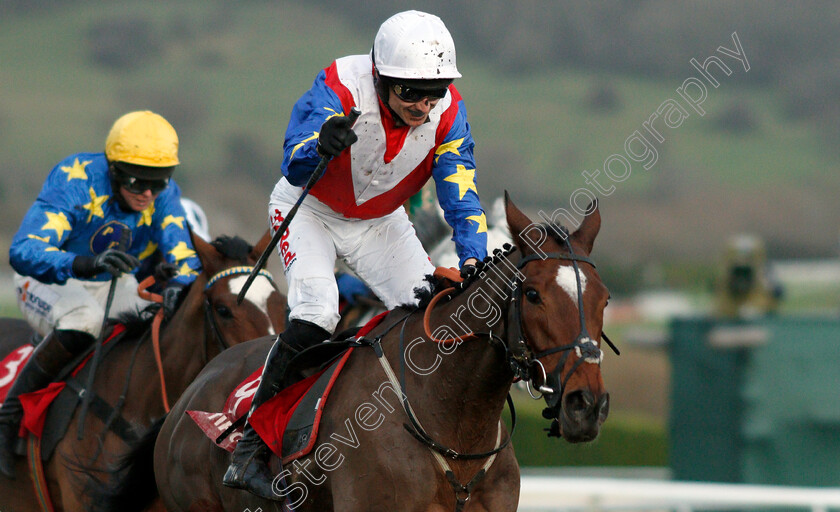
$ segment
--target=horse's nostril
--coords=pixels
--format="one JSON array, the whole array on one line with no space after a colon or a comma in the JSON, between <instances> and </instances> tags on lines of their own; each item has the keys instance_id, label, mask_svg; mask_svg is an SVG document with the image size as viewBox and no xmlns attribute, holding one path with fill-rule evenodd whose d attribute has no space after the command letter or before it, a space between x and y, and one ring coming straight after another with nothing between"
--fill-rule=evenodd
<instances>
[{"instance_id":1,"label":"horse's nostril","mask_svg":"<svg viewBox=\"0 0 840 512\"><path fill-rule=\"evenodd\" d=\"M599 401L599 408L609 407L609 393L604 393L601 397Z\"/></svg>"},{"instance_id":2,"label":"horse's nostril","mask_svg":"<svg viewBox=\"0 0 840 512\"><path fill-rule=\"evenodd\" d=\"M564 399L565 402L564 406L568 411L576 413L584 413L592 409L595 404L594 398L591 392L587 390L577 390L567 394Z\"/></svg>"},{"instance_id":3,"label":"horse's nostril","mask_svg":"<svg viewBox=\"0 0 840 512\"><path fill-rule=\"evenodd\" d=\"M604 393L598 402L598 413L600 422L605 421L609 413L609 393Z\"/></svg>"}]
</instances>

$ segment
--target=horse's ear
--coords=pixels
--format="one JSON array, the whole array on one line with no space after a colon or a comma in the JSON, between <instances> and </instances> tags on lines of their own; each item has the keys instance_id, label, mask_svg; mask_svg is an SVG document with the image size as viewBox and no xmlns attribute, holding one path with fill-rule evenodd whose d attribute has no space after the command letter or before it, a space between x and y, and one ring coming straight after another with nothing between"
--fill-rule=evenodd
<instances>
[{"instance_id":1,"label":"horse's ear","mask_svg":"<svg viewBox=\"0 0 840 512\"><path fill-rule=\"evenodd\" d=\"M595 239L600 229L601 223L601 218L597 199L588 205L585 216L577 230L572 235L572 239L579 243L585 251L587 255L591 253Z\"/></svg>"},{"instance_id":2,"label":"horse's ear","mask_svg":"<svg viewBox=\"0 0 840 512\"><path fill-rule=\"evenodd\" d=\"M516 206L510 198L509 193L505 190L504 200L506 216L508 225L513 241L523 254L531 252L532 245L526 242L524 238L525 232L530 230L533 226L532 221L520 210Z\"/></svg>"},{"instance_id":3,"label":"horse's ear","mask_svg":"<svg viewBox=\"0 0 840 512\"><path fill-rule=\"evenodd\" d=\"M263 253L269 244L272 238L272 232L270 227L252 249L249 256L253 261L257 261Z\"/></svg>"},{"instance_id":4,"label":"horse's ear","mask_svg":"<svg viewBox=\"0 0 840 512\"><path fill-rule=\"evenodd\" d=\"M193 245L202 264L203 269L206 274L211 275L215 274L219 269L220 264L222 257L215 247L190 230L191 238Z\"/></svg>"}]
</instances>

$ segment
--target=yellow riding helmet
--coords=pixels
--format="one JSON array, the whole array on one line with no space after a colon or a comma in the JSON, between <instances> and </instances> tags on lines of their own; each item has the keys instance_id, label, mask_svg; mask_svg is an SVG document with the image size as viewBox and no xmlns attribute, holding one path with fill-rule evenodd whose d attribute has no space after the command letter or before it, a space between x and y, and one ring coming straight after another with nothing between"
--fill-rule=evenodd
<instances>
[{"instance_id":1,"label":"yellow riding helmet","mask_svg":"<svg viewBox=\"0 0 840 512\"><path fill-rule=\"evenodd\" d=\"M178 153L178 147L179 143L176 131L163 117L150 111L135 111L124 115L117 120L112 127L107 137L105 147L106 156L110 162L121 162L148 167L172 167L179 164Z\"/></svg>"}]
</instances>

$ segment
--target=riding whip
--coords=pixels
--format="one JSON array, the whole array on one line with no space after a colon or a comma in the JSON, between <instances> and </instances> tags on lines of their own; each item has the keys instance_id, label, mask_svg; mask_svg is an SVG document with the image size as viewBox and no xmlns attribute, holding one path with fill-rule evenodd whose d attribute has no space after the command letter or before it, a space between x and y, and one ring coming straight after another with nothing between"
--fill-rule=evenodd
<instances>
[{"instance_id":1,"label":"riding whip","mask_svg":"<svg viewBox=\"0 0 840 512\"><path fill-rule=\"evenodd\" d=\"M115 275L111 280L104 311L104 315L99 336L95 346L94 354L91 361L91 365L86 384L83 394L81 408L77 428L77 440L83 440L85 419L92 399L95 375L101 356L103 343L110 311L114 297L117 283L119 276ZM129 229L122 229L117 249L121 251L127 251L131 233Z\"/></svg>"},{"instance_id":2,"label":"riding whip","mask_svg":"<svg viewBox=\"0 0 840 512\"><path fill-rule=\"evenodd\" d=\"M324 155L310 177L301 195L293 206L289 211L256 263L237 297L237 304L241 304L250 286L265 264L268 258L282 237L292 219L296 213L303 200L321 177L327 165L331 158ZM351 122L351 128L361 113L357 107L352 107L347 115Z\"/></svg>"}]
</instances>

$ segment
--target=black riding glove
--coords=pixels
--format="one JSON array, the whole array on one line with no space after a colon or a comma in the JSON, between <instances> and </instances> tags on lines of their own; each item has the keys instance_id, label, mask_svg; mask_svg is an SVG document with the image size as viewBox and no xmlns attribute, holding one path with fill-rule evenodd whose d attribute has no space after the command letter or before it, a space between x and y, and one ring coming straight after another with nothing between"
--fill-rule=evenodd
<instances>
[{"instance_id":1,"label":"black riding glove","mask_svg":"<svg viewBox=\"0 0 840 512\"><path fill-rule=\"evenodd\" d=\"M174 278L178 273L178 268L177 264L165 262L162 262L155 266L154 273L154 278L157 283L165 283Z\"/></svg>"},{"instance_id":2,"label":"black riding glove","mask_svg":"<svg viewBox=\"0 0 840 512\"><path fill-rule=\"evenodd\" d=\"M124 273L130 272L140 264L139 259L131 254L115 249L109 249L96 256L77 256L74 260L72 266L72 270L77 277L84 278L89 278L105 272L109 272L116 277Z\"/></svg>"},{"instance_id":3,"label":"black riding glove","mask_svg":"<svg viewBox=\"0 0 840 512\"><path fill-rule=\"evenodd\" d=\"M324 156L333 157L337 156L348 147L357 141L358 137L352 129L353 120L346 116L335 116L328 119L321 127L320 134L318 140L317 149L320 154Z\"/></svg>"},{"instance_id":4,"label":"black riding glove","mask_svg":"<svg viewBox=\"0 0 840 512\"><path fill-rule=\"evenodd\" d=\"M180 299L184 289L184 285L177 283L170 283L162 292L164 316L168 319L172 317L180 302Z\"/></svg>"},{"instance_id":5,"label":"black riding glove","mask_svg":"<svg viewBox=\"0 0 840 512\"><path fill-rule=\"evenodd\" d=\"M476 275L478 271L475 265L471 264L465 264L460 270L460 274L464 281L469 281L472 277Z\"/></svg>"}]
</instances>

